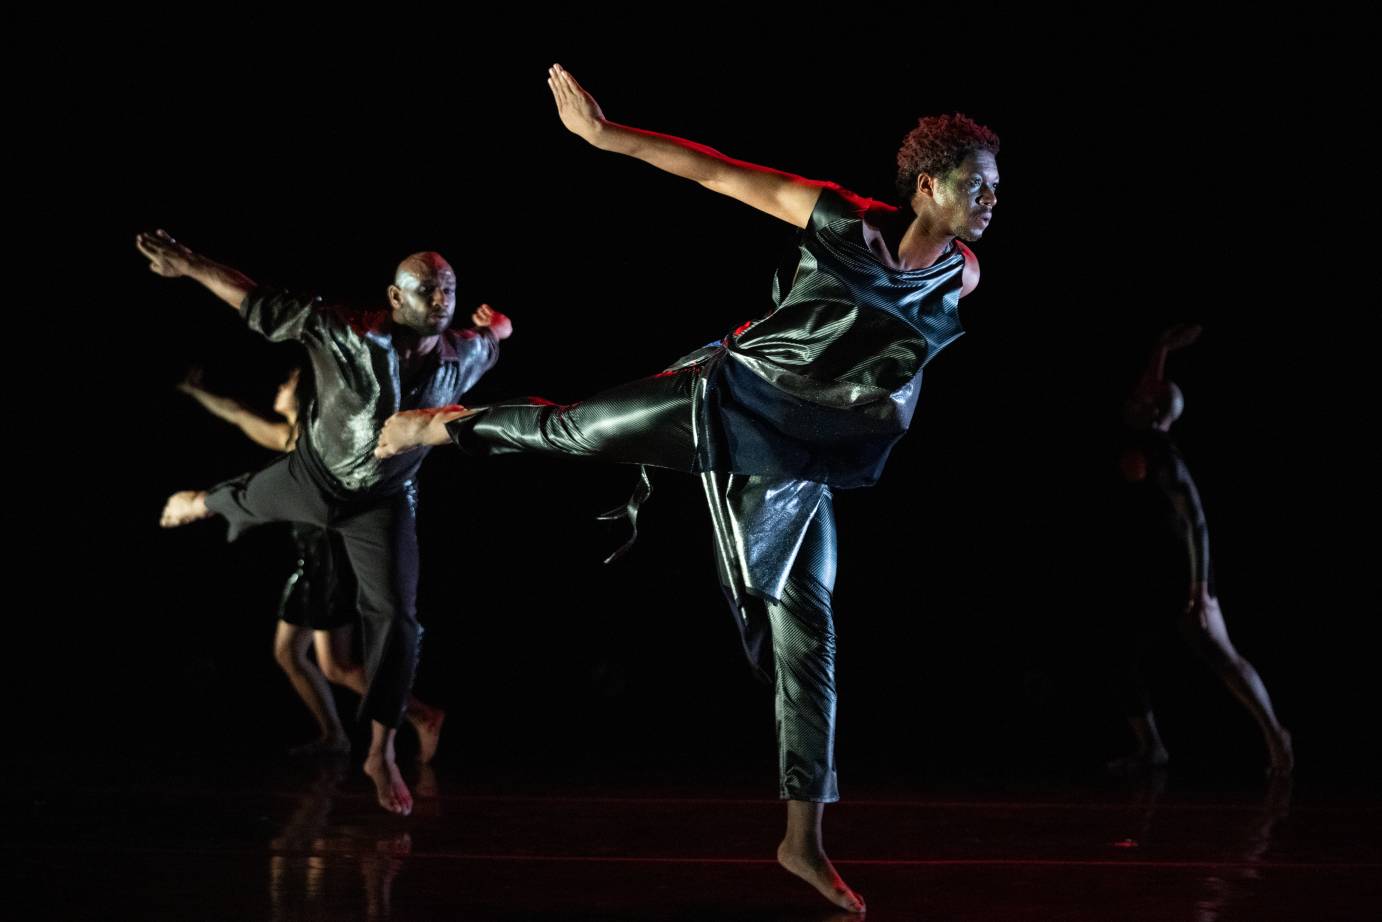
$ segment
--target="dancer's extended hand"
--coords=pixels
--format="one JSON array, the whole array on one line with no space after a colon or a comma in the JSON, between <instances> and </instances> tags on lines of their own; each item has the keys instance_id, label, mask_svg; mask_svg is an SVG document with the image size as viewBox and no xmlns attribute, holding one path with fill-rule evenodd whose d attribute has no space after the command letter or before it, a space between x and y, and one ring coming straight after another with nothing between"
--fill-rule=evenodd
<instances>
[{"instance_id":1,"label":"dancer's extended hand","mask_svg":"<svg viewBox=\"0 0 1382 922\"><path fill-rule=\"evenodd\" d=\"M564 127L592 144L604 124L605 118L599 106L591 95L580 86L573 76L558 64L554 64L549 70L548 82L557 106L558 113Z\"/></svg>"},{"instance_id":2,"label":"dancer's extended hand","mask_svg":"<svg viewBox=\"0 0 1382 922\"><path fill-rule=\"evenodd\" d=\"M1190 346L1198 339L1203 329L1201 325L1192 323L1185 323L1173 326L1164 331L1159 338L1160 346L1168 350L1176 350Z\"/></svg>"},{"instance_id":3,"label":"dancer's extended hand","mask_svg":"<svg viewBox=\"0 0 1382 922\"><path fill-rule=\"evenodd\" d=\"M471 316L472 323L477 327L489 327L497 339L502 340L508 338L512 333L512 323L508 317L487 304L482 304Z\"/></svg>"},{"instance_id":4,"label":"dancer's extended hand","mask_svg":"<svg viewBox=\"0 0 1382 922\"><path fill-rule=\"evenodd\" d=\"M152 233L141 233L136 236L136 245L140 252L150 260L150 270L164 277L180 277L188 274L195 255L188 247L179 243L162 228Z\"/></svg>"}]
</instances>

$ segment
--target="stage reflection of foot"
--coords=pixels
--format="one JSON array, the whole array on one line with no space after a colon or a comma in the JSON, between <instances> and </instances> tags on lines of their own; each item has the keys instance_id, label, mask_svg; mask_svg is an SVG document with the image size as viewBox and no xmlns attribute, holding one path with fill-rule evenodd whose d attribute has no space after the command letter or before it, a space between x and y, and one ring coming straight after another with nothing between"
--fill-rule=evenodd
<instances>
[{"instance_id":1,"label":"stage reflection of foot","mask_svg":"<svg viewBox=\"0 0 1382 922\"><path fill-rule=\"evenodd\" d=\"M334 822L333 810L351 776L347 760L338 758L323 766L279 835L270 842L269 896L274 918L300 918L305 908L308 915L327 910L374 919L391 915L393 884L414 848L411 832L382 828L393 823L385 818L360 824ZM362 912L340 904L340 894L352 893L363 903ZM435 796L435 779L428 785ZM348 881L354 876L359 884Z\"/></svg>"}]
</instances>

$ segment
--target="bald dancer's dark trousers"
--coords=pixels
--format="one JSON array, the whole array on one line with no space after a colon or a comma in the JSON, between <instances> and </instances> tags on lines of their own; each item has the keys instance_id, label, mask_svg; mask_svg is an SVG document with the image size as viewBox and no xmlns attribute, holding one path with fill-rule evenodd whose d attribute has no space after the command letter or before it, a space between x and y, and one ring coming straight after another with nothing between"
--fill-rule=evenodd
<instances>
[{"instance_id":1,"label":"bald dancer's dark trousers","mask_svg":"<svg viewBox=\"0 0 1382 922\"><path fill-rule=\"evenodd\" d=\"M412 484L387 495L342 498L316 483L295 451L256 473L227 481L207 492L206 507L228 519L232 539L246 528L277 521L303 522L338 533L357 581L368 687L360 708L360 717L394 728L402 724L417 665L421 631L417 619L418 551L416 529L416 493Z\"/></svg>"}]
</instances>

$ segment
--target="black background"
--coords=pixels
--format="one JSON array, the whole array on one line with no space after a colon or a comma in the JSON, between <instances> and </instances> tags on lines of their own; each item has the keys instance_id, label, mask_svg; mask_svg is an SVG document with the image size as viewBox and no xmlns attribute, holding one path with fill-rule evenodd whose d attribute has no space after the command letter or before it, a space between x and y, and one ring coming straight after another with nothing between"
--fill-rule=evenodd
<instances>
[{"instance_id":1,"label":"black background","mask_svg":"<svg viewBox=\"0 0 1382 922\"><path fill-rule=\"evenodd\" d=\"M1003 199L978 253L984 282L962 307L968 334L930 366L917 418L877 488L837 496L841 549L838 595L841 776L912 782L943 777L1016 779L1095 766L1127 742L1102 675L1123 587L1109 586L1116 413L1155 333L1173 321L1202 321L1205 335L1170 367L1188 400L1177 434L1206 504L1223 608L1234 640L1264 676L1305 763L1323 779L1363 779L1375 706L1369 643L1372 498L1363 304L1336 291L1357 172L1352 122L1323 112L1349 82L1303 64L1324 49L1308 34L1064 9L1012 21L981 5L898 15L803 5L786 21L706 12L676 29L661 11L476 20L399 12L378 21L246 17L200 24L149 22L107 43L93 22L32 76L25 148L36 160L15 185L33 245L23 314L11 317L17 368L12 668L21 737L43 746L269 752L312 731L269 655L277 593L289 566L287 537L267 529L228 547L218 523L160 532L156 514L171 491L207 485L271 459L172 389L189 366L204 367L208 386L266 408L289 355L246 332L232 312L192 283L154 277L132 245L136 231L157 227L255 278L376 305L403 254L438 249L459 272L458 318L483 301L511 315L517 331L471 401L529 392L565 402L642 374L766 311L771 273L793 238L790 227L646 166L589 148L559 126L543 77L558 59L594 93L611 119L692 138L732 155L887 198L896 143L922 113L964 111L1002 135ZM717 779L736 772L771 789L771 695L751 680L714 578L708 526L695 480L662 473L632 556L607 568L599 560L623 539L592 516L626 497L634 470L517 457L478 463L442 448L423 467L421 616L427 630L417 691L451 712L442 752L483 776ZM1252 723L1196 660L1168 640L1154 679L1163 731L1176 758L1210 773L1253 777L1262 752Z\"/></svg>"}]
</instances>

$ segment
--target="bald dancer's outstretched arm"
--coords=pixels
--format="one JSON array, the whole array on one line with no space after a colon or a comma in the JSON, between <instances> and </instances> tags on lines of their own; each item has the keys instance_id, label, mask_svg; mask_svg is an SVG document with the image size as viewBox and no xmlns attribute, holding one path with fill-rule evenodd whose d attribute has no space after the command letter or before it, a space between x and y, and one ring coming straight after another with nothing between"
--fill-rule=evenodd
<instances>
[{"instance_id":1,"label":"bald dancer's outstretched arm","mask_svg":"<svg viewBox=\"0 0 1382 922\"><path fill-rule=\"evenodd\" d=\"M248 293L256 287L256 282L237 270L210 260L179 243L165 230L160 229L152 233L141 233L136 236L136 247L150 260L149 270L167 278L186 277L200 283L219 298L238 310Z\"/></svg>"}]
</instances>

